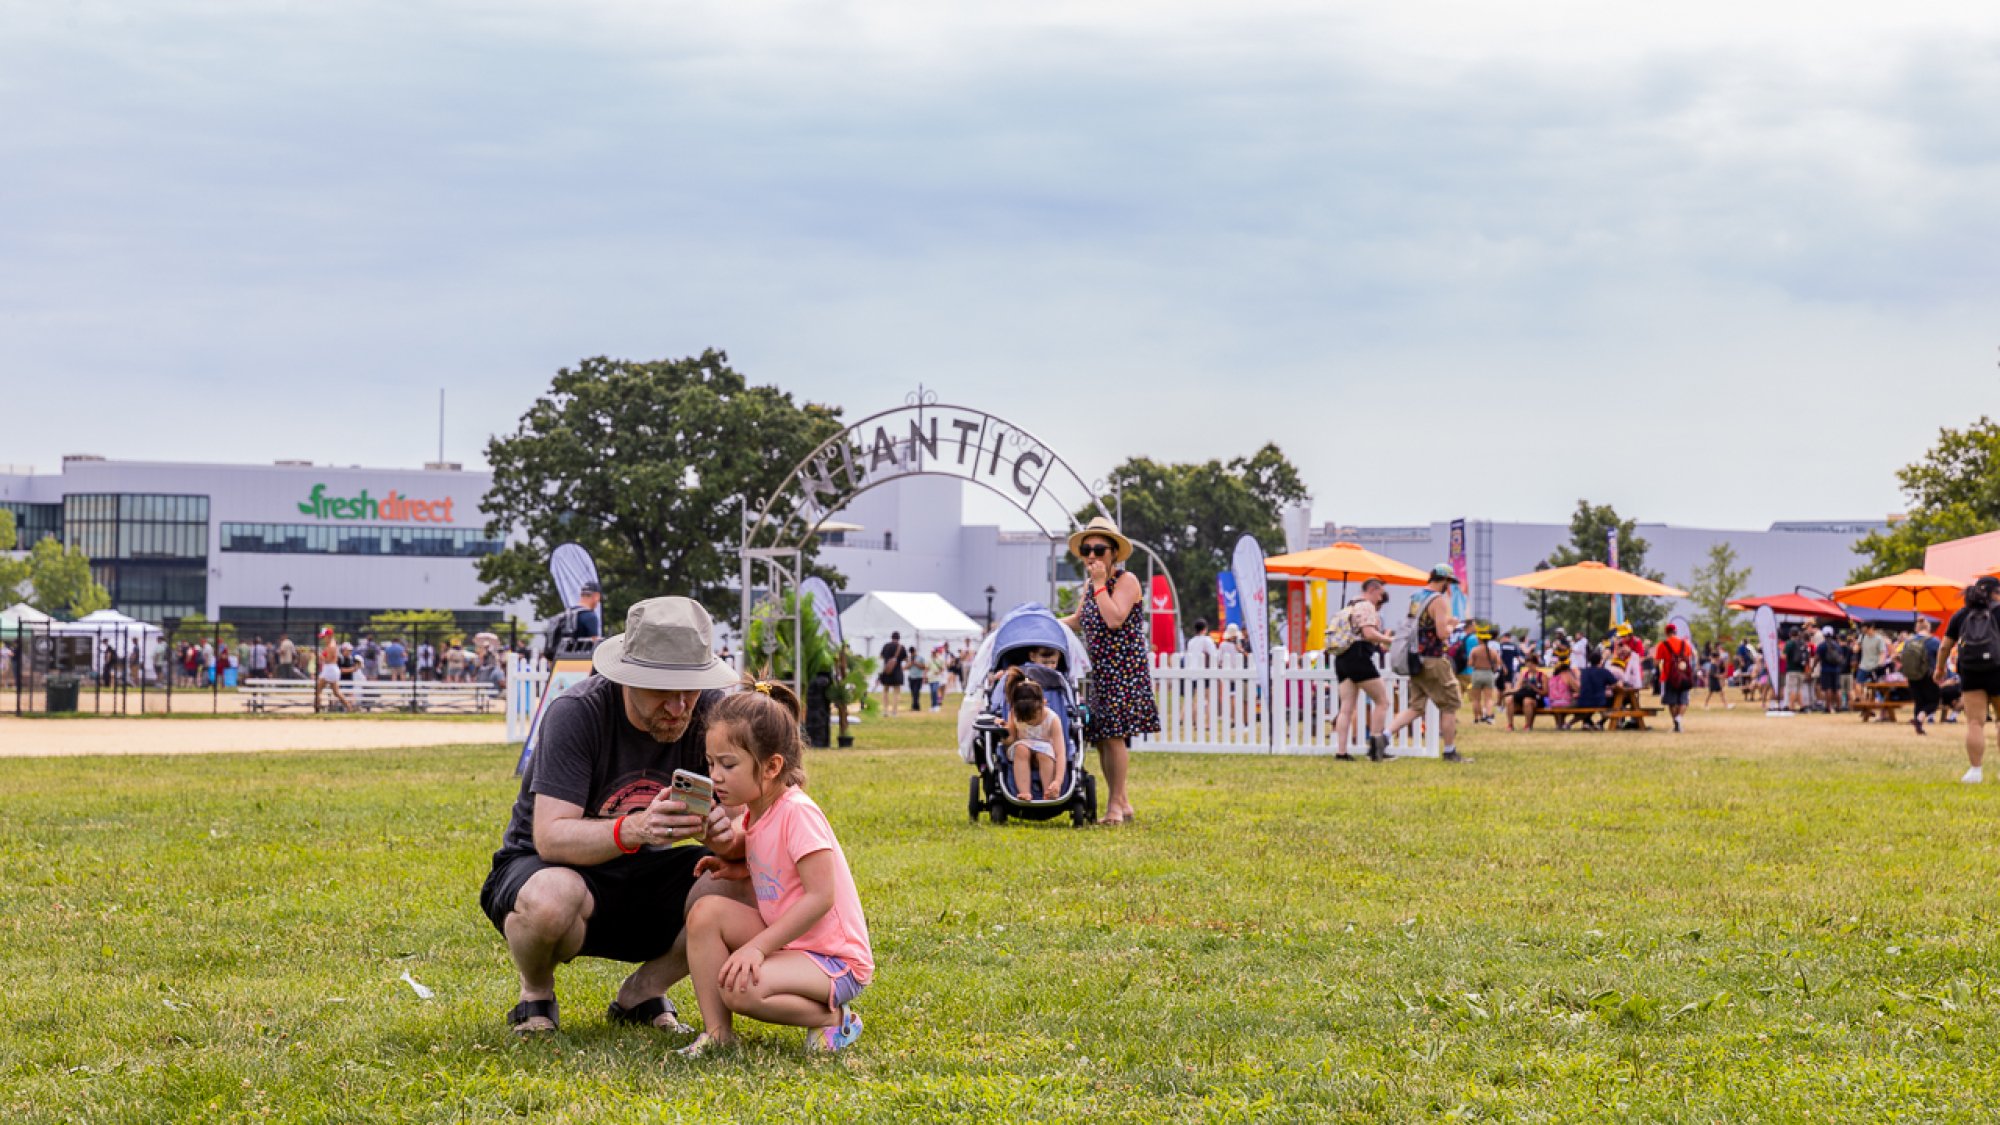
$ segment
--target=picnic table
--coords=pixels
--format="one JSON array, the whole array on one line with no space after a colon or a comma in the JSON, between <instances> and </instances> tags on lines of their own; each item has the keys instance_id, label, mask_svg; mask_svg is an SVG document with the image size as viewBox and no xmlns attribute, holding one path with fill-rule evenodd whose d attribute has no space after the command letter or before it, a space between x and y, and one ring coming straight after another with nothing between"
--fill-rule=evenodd
<instances>
[{"instance_id":1,"label":"picnic table","mask_svg":"<svg viewBox=\"0 0 2000 1125\"><path fill-rule=\"evenodd\" d=\"M1881 682L1877 681L1859 685L1866 698L1856 700L1850 705L1864 723L1872 720L1892 723L1898 722L1897 711L1909 702L1908 682ZM1892 698L1895 692L1903 692L1904 699Z\"/></svg>"},{"instance_id":2,"label":"picnic table","mask_svg":"<svg viewBox=\"0 0 2000 1125\"><path fill-rule=\"evenodd\" d=\"M1606 719L1615 721L1631 719L1639 730L1650 729L1646 720L1661 713L1662 707L1629 706L1621 708L1609 706L1597 707L1572 706L1556 708L1537 708L1536 716L1549 715L1575 717L1601 716Z\"/></svg>"}]
</instances>

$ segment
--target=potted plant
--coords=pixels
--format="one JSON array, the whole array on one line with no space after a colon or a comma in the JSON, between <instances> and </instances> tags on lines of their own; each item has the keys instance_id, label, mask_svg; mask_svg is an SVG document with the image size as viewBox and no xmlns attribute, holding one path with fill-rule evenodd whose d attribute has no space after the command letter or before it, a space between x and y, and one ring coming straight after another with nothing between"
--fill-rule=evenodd
<instances>
[{"instance_id":1,"label":"potted plant","mask_svg":"<svg viewBox=\"0 0 2000 1125\"><path fill-rule=\"evenodd\" d=\"M859 656L843 644L837 657L835 670L828 687L828 699L835 709L838 730L837 745L843 749L853 746L853 739L849 731L849 708L859 701L865 711L872 702L871 687L878 662L874 658Z\"/></svg>"}]
</instances>

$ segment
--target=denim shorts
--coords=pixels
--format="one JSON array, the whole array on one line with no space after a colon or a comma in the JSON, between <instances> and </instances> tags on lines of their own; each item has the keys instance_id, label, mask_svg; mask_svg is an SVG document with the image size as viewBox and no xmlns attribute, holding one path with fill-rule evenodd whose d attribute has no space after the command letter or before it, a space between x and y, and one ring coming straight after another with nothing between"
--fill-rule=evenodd
<instances>
[{"instance_id":1,"label":"denim shorts","mask_svg":"<svg viewBox=\"0 0 2000 1125\"><path fill-rule=\"evenodd\" d=\"M850 965L842 958L822 955L808 951L806 955L830 978L828 1007L838 1010L851 1002L865 987L856 977Z\"/></svg>"}]
</instances>

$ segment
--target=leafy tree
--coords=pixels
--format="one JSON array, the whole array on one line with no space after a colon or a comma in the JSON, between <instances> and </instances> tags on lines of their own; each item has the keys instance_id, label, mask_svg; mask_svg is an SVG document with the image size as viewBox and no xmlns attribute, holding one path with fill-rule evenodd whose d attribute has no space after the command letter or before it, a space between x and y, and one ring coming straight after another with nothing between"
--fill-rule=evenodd
<instances>
[{"instance_id":1,"label":"leafy tree","mask_svg":"<svg viewBox=\"0 0 2000 1125\"><path fill-rule=\"evenodd\" d=\"M31 548L26 561L28 580L34 591L29 603L46 613L76 618L111 606L109 592L92 577L88 558L78 549L65 547L52 538L42 538Z\"/></svg>"},{"instance_id":2,"label":"leafy tree","mask_svg":"<svg viewBox=\"0 0 2000 1125\"><path fill-rule=\"evenodd\" d=\"M169 638L174 645L219 641L234 650L238 643L238 632L235 624L225 623L217 624L210 621L203 614L195 614L179 619Z\"/></svg>"},{"instance_id":3,"label":"leafy tree","mask_svg":"<svg viewBox=\"0 0 2000 1125\"><path fill-rule=\"evenodd\" d=\"M1985 533L2000 528L2000 426L1984 415L1966 430L1940 429L1938 442L1920 459L1897 472L1908 506L1908 516L1883 532L1872 533L1858 541L1854 550L1870 560L1851 571L1850 582L1859 582L1922 567L1926 548L1934 543Z\"/></svg>"},{"instance_id":4,"label":"leafy tree","mask_svg":"<svg viewBox=\"0 0 2000 1125\"><path fill-rule=\"evenodd\" d=\"M374 614L369 619L365 629L380 638L395 636L409 638L413 644L427 639L436 646L446 639L460 633L454 614L448 610L398 610Z\"/></svg>"},{"instance_id":5,"label":"leafy tree","mask_svg":"<svg viewBox=\"0 0 2000 1125\"><path fill-rule=\"evenodd\" d=\"M1704 646L1723 638L1735 636L1744 626L1744 617L1726 604L1745 594L1751 573L1748 567L1737 569L1738 555L1728 541L1717 541L1710 546L1707 562L1692 573L1688 586L1690 598L1700 610L1690 622L1696 644Z\"/></svg>"},{"instance_id":6,"label":"leafy tree","mask_svg":"<svg viewBox=\"0 0 2000 1125\"><path fill-rule=\"evenodd\" d=\"M18 529L15 516L11 510L0 509L0 610L21 599L22 589L29 575L26 561L4 557L4 553L15 550L18 542Z\"/></svg>"},{"instance_id":7,"label":"leafy tree","mask_svg":"<svg viewBox=\"0 0 2000 1125\"><path fill-rule=\"evenodd\" d=\"M1620 570L1665 583L1664 575L1643 568L1648 542L1636 535L1634 521L1620 519L1612 506L1591 504L1581 499L1570 523L1571 543L1557 547L1544 562L1550 568L1568 566L1587 560L1607 563L1610 530L1617 529ZM1561 627L1573 635L1580 632L1601 636L1609 631L1610 599L1602 594L1547 593L1547 621L1550 628ZM1667 606L1655 598L1627 597L1624 602L1627 623L1642 636L1652 636L1667 615ZM1542 595L1535 591L1523 591L1529 608L1539 614Z\"/></svg>"},{"instance_id":8,"label":"leafy tree","mask_svg":"<svg viewBox=\"0 0 2000 1125\"><path fill-rule=\"evenodd\" d=\"M1194 607L1213 604L1216 576L1229 566L1235 545L1243 534L1252 534L1267 551L1282 550L1284 541L1280 515L1284 507L1305 500L1308 494L1296 469L1275 443L1267 443L1251 456L1186 464L1166 464L1142 457L1128 459L1112 473L1123 482L1121 531L1157 552L1171 573L1184 617L1207 616ZM1081 521L1096 514L1093 508L1076 513Z\"/></svg>"},{"instance_id":9,"label":"leafy tree","mask_svg":"<svg viewBox=\"0 0 2000 1125\"><path fill-rule=\"evenodd\" d=\"M669 592L696 597L719 617L736 615L728 584L735 576L743 502L758 505L784 482L793 464L841 429L838 408L798 403L777 387L752 387L719 350L691 358L648 363L594 358L558 372L548 392L531 406L512 435L496 435L486 447L494 481L483 501L489 535L497 538L518 528L527 539L478 562L487 605L531 597L539 613L550 617L562 610L546 561L555 546L572 540L592 552L604 590L606 630L615 632L632 602ZM838 587L840 576L815 568Z\"/></svg>"}]
</instances>

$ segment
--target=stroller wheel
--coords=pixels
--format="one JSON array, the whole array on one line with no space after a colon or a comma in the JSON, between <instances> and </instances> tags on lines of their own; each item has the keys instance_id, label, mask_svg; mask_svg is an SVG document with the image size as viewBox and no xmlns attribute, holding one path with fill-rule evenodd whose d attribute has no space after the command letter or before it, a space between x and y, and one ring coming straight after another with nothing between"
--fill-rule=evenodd
<instances>
[{"instance_id":1,"label":"stroller wheel","mask_svg":"<svg viewBox=\"0 0 2000 1125\"><path fill-rule=\"evenodd\" d=\"M971 821L976 823L979 819L982 808L979 777L975 775L970 780L968 810Z\"/></svg>"},{"instance_id":2,"label":"stroller wheel","mask_svg":"<svg viewBox=\"0 0 2000 1125\"><path fill-rule=\"evenodd\" d=\"M1008 818L1008 810L1004 801L995 800L990 807L989 815L993 824L998 825L1004 825Z\"/></svg>"},{"instance_id":3,"label":"stroller wheel","mask_svg":"<svg viewBox=\"0 0 2000 1125\"><path fill-rule=\"evenodd\" d=\"M1080 786L1083 803L1083 820L1078 823L1084 824L1094 823L1098 815L1098 808L1096 792L1095 779L1093 775L1086 773L1082 777Z\"/></svg>"},{"instance_id":4,"label":"stroller wheel","mask_svg":"<svg viewBox=\"0 0 2000 1125\"><path fill-rule=\"evenodd\" d=\"M1070 810L1070 814L1073 827L1081 828L1089 826L1092 821L1084 806L1080 804L1073 804Z\"/></svg>"}]
</instances>

